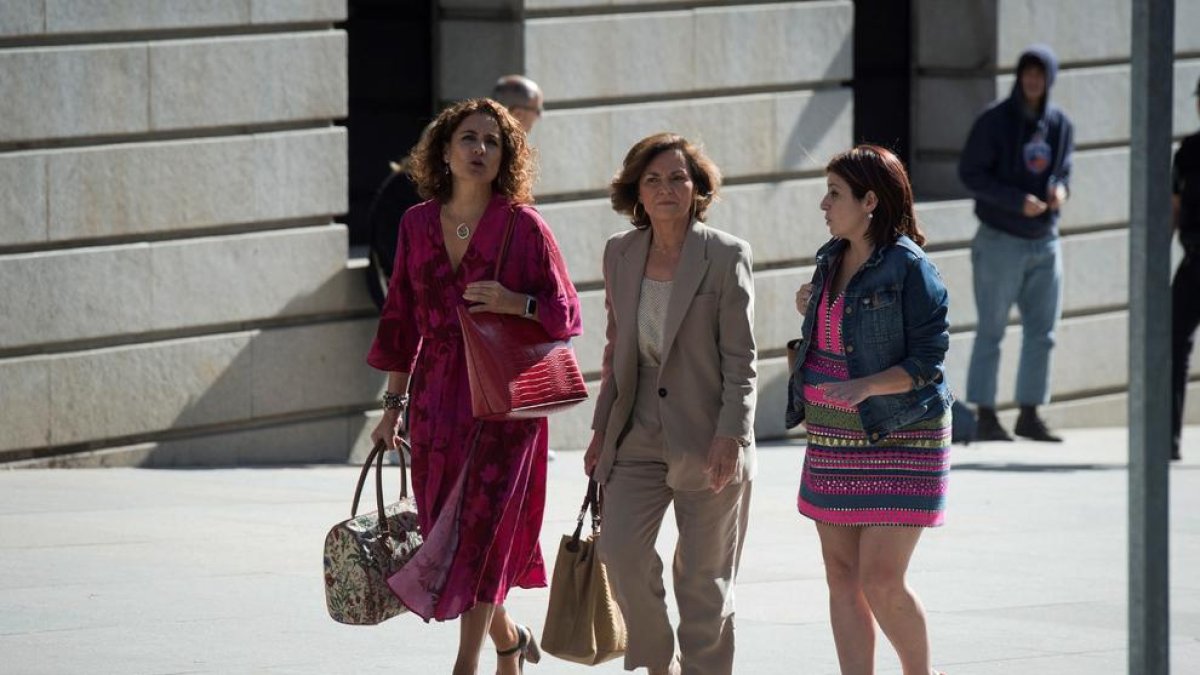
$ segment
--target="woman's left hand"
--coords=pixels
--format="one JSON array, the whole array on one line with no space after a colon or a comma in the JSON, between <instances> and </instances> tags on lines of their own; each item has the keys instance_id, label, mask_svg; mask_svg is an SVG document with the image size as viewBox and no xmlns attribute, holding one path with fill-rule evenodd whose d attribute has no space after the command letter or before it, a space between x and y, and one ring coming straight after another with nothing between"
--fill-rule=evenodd
<instances>
[{"instance_id":1,"label":"woman's left hand","mask_svg":"<svg viewBox=\"0 0 1200 675\"><path fill-rule=\"evenodd\" d=\"M708 457L708 465L705 471L709 478L709 487L716 493L720 493L734 478L741 471L743 462L741 445L736 439L724 436L715 436L710 446Z\"/></svg>"},{"instance_id":2,"label":"woman's left hand","mask_svg":"<svg viewBox=\"0 0 1200 675\"><path fill-rule=\"evenodd\" d=\"M489 312L521 316L525 313L526 295L513 292L507 289L497 281L479 281L470 283L466 286L463 298L470 303L477 303L467 307L470 313Z\"/></svg>"},{"instance_id":3,"label":"woman's left hand","mask_svg":"<svg viewBox=\"0 0 1200 675\"><path fill-rule=\"evenodd\" d=\"M823 391L825 396L833 402L848 406L856 406L872 395L870 385L865 378L859 378L838 382L832 382L816 385L819 389Z\"/></svg>"}]
</instances>

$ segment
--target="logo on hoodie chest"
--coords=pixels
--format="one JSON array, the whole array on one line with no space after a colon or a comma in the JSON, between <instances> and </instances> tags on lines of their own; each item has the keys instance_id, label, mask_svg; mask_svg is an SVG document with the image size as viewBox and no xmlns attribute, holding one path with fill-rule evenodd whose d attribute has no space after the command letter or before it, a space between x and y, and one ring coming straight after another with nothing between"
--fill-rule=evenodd
<instances>
[{"instance_id":1,"label":"logo on hoodie chest","mask_svg":"<svg viewBox=\"0 0 1200 675\"><path fill-rule=\"evenodd\" d=\"M1051 147L1045 140L1044 133L1038 129L1023 147L1023 158L1026 170L1032 174L1039 175L1045 172L1050 168L1051 160Z\"/></svg>"}]
</instances>

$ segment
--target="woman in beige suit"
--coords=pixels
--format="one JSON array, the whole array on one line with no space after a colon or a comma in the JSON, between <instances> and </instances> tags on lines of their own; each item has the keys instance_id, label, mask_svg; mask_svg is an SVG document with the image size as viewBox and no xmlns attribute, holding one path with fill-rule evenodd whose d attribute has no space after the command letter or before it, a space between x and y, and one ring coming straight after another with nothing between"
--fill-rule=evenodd
<instances>
[{"instance_id":1,"label":"woman in beige suit","mask_svg":"<svg viewBox=\"0 0 1200 675\"><path fill-rule=\"evenodd\" d=\"M607 326L601 385L592 427L594 434L585 457L585 471L605 487L604 529L598 547L629 630L625 669L645 667L650 674L731 674L734 648L732 591L747 522L750 482L754 474L755 344L753 334L753 284L749 244L701 222L721 183L718 168L684 137L665 133L644 138L628 152L621 171L610 184L613 209L629 217L635 228L611 237L604 250ZM679 535L673 565L674 587L680 615L678 656L666 609L662 562L654 546L667 507L673 503Z\"/></svg>"}]
</instances>

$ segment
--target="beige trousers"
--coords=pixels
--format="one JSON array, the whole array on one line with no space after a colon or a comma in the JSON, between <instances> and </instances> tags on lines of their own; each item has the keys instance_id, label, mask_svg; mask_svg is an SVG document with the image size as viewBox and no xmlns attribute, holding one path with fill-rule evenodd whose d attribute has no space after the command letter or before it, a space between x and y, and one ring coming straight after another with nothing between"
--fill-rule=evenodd
<instances>
[{"instance_id":1,"label":"beige trousers","mask_svg":"<svg viewBox=\"0 0 1200 675\"><path fill-rule=\"evenodd\" d=\"M660 399L656 394L652 368L640 373L639 392L630 427L618 446L617 457L605 487L604 521L598 549L627 625L629 635L624 668L667 667L675 653L675 642L666 607L662 562L654 547L667 507L673 504L679 534L673 564L674 591L680 615L678 638L683 675L729 675L732 671L734 648L734 585L747 523L751 488L748 481L729 485L721 492L673 490L666 482L667 470L657 409Z\"/></svg>"}]
</instances>

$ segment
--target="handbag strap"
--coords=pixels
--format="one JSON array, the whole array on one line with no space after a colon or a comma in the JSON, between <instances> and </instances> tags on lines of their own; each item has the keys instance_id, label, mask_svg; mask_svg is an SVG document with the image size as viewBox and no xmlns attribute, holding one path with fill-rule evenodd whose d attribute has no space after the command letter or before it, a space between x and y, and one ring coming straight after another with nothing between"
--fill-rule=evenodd
<instances>
[{"instance_id":1,"label":"handbag strap","mask_svg":"<svg viewBox=\"0 0 1200 675\"><path fill-rule=\"evenodd\" d=\"M580 541L585 518L590 510L593 536L597 536L600 530L602 517L603 490L594 479L589 478L589 484L577 519L577 523L567 550L576 551Z\"/></svg>"},{"instance_id":2,"label":"handbag strap","mask_svg":"<svg viewBox=\"0 0 1200 675\"><path fill-rule=\"evenodd\" d=\"M383 460L387 450L386 446L382 440L377 441L365 460L357 482L352 503L351 518L356 517L361 496L367 476L374 461L375 467L375 492L379 525L381 532L386 536L390 535L389 527L386 516L383 495L382 477ZM409 443L406 438L401 438L401 447L397 448L401 464L401 499L408 499L408 474L405 453L411 449Z\"/></svg>"},{"instance_id":3,"label":"handbag strap","mask_svg":"<svg viewBox=\"0 0 1200 675\"><path fill-rule=\"evenodd\" d=\"M501 269L505 261L508 248L514 230L518 207L514 205L511 209L495 266L493 280L499 282Z\"/></svg>"}]
</instances>

